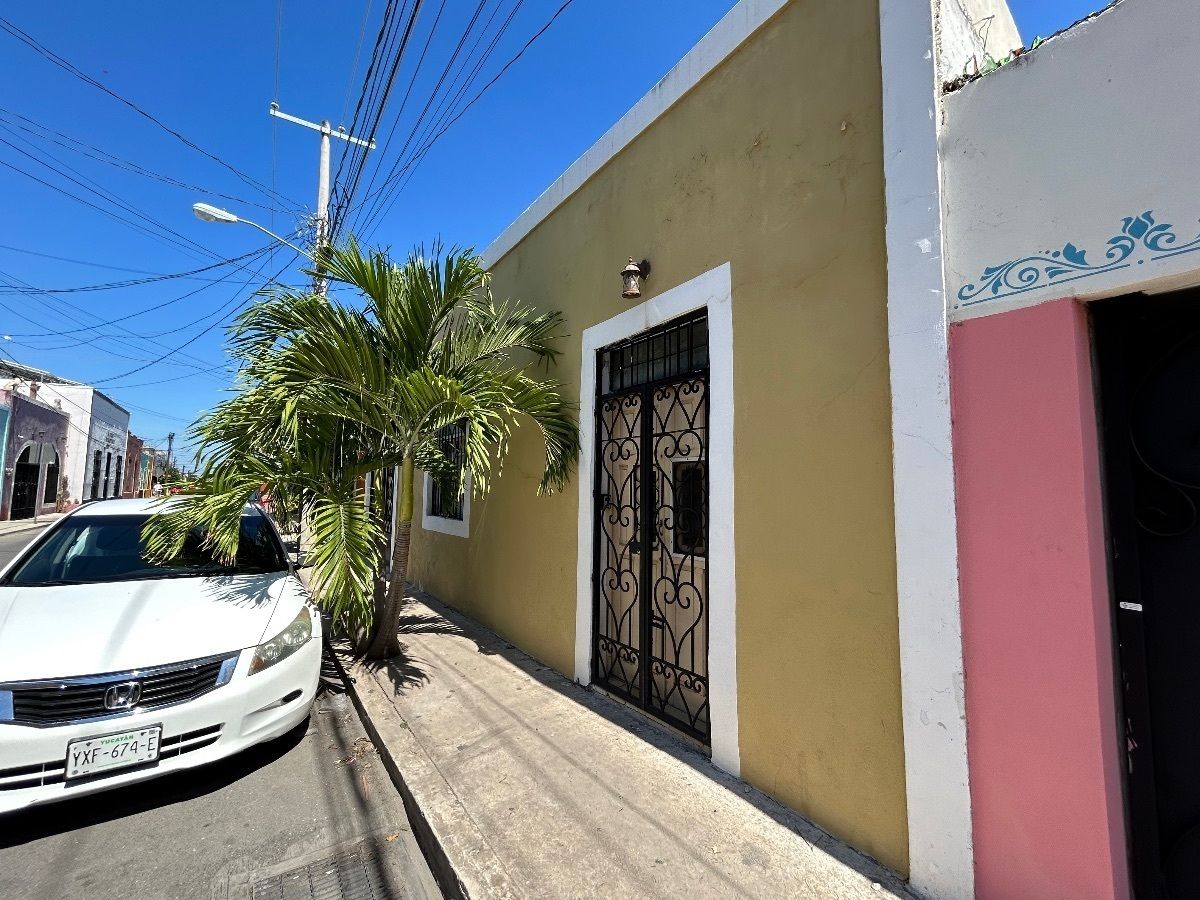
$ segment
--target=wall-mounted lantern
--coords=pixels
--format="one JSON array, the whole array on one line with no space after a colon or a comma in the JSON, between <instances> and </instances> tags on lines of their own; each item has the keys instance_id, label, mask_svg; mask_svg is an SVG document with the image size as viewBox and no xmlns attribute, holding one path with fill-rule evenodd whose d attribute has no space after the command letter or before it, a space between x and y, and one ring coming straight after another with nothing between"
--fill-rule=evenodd
<instances>
[{"instance_id":1,"label":"wall-mounted lantern","mask_svg":"<svg viewBox=\"0 0 1200 900\"><path fill-rule=\"evenodd\" d=\"M635 299L641 296L640 280L647 278L650 273L650 262L644 259L640 264L635 262L633 257L629 257L628 265L621 271L623 282L623 289L622 296L626 299Z\"/></svg>"}]
</instances>

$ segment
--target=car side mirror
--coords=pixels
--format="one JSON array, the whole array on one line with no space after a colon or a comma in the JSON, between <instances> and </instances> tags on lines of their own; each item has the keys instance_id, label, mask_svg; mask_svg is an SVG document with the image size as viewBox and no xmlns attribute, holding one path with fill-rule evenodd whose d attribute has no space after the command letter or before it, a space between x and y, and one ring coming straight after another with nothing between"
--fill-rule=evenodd
<instances>
[{"instance_id":1,"label":"car side mirror","mask_svg":"<svg viewBox=\"0 0 1200 900\"><path fill-rule=\"evenodd\" d=\"M293 566L293 569L298 570L312 568L313 562L308 558L308 554L302 550L298 550L295 555Z\"/></svg>"}]
</instances>

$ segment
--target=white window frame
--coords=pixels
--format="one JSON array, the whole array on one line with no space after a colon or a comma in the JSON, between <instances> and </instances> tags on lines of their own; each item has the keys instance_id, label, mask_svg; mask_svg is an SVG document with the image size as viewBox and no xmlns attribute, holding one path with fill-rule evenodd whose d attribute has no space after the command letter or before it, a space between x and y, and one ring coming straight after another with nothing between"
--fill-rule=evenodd
<instances>
[{"instance_id":1,"label":"white window frame","mask_svg":"<svg viewBox=\"0 0 1200 900\"><path fill-rule=\"evenodd\" d=\"M598 350L699 309L707 309L709 344L708 482L709 502L709 552L705 562L709 569L709 647L708 670L712 763L735 776L740 775L740 748L737 700L734 457L733 333L731 268L728 262L583 331L580 394L581 457L578 472L578 524L575 680L583 685L590 684L593 643L593 571L596 360Z\"/></svg>"},{"instance_id":2,"label":"white window frame","mask_svg":"<svg viewBox=\"0 0 1200 900\"><path fill-rule=\"evenodd\" d=\"M469 537L469 531L471 507L472 479L469 469L465 474L463 485L463 512L461 520L447 518L430 514L433 480L429 473L423 473L422 514L421 527L425 530L449 535L465 539Z\"/></svg>"}]
</instances>

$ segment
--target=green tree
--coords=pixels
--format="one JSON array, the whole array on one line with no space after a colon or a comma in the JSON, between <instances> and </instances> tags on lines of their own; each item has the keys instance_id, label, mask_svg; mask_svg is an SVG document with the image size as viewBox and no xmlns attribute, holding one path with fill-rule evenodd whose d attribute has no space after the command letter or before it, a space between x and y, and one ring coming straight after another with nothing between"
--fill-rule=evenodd
<instances>
[{"instance_id":1,"label":"green tree","mask_svg":"<svg viewBox=\"0 0 1200 900\"><path fill-rule=\"evenodd\" d=\"M146 535L151 551L163 557L177 553L189 529L203 525L223 558L235 557L242 504L265 484L278 518L307 523L313 549L307 558L328 611L363 639L367 656L380 659L399 652L397 634L407 575L416 469L427 471L447 489L463 491L464 480L443 450L440 432L454 423L465 427L465 457L474 495L486 494L507 453L512 432L521 422L534 425L543 439L545 463L538 493L562 489L579 454L575 407L565 399L557 381L535 377L530 370L555 361L564 318L557 312L540 313L521 303L496 301L482 260L470 252L414 251L401 265L382 252L365 251L353 240L319 258L317 267L326 281L356 289L363 303L350 305L310 292L274 289L238 318L231 330L230 350L241 366L233 395L204 416L193 429L202 463L196 493L151 520ZM366 509L360 487L363 476L392 466L401 469L396 539L389 563L379 509Z\"/></svg>"}]
</instances>

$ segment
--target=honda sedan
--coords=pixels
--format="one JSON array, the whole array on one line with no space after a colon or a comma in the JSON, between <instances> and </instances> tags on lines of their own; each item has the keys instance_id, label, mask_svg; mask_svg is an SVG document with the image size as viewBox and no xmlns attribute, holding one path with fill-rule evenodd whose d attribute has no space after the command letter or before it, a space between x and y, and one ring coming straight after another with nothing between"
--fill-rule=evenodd
<instances>
[{"instance_id":1,"label":"honda sedan","mask_svg":"<svg viewBox=\"0 0 1200 900\"><path fill-rule=\"evenodd\" d=\"M202 531L192 532L178 558L165 565L147 559L140 532L159 500L113 500L82 507L53 524L0 573L0 812L104 790L212 762L288 732L307 717L317 687L321 654L321 620L308 594L290 566L275 526L260 508L247 506L242 517L238 555L231 565L213 558Z\"/></svg>"}]
</instances>

